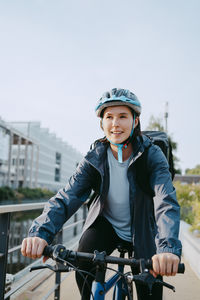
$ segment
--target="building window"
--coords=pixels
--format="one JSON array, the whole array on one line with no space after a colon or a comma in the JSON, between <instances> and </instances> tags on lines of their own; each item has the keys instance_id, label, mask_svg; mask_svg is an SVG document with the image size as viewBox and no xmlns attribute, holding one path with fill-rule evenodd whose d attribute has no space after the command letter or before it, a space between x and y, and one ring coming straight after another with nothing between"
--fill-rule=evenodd
<instances>
[{"instance_id":1,"label":"building window","mask_svg":"<svg viewBox=\"0 0 200 300\"><path fill-rule=\"evenodd\" d=\"M56 152L56 156L55 159L56 163L55 172L55 180L56 182L60 182L61 172L61 153Z\"/></svg>"},{"instance_id":2,"label":"building window","mask_svg":"<svg viewBox=\"0 0 200 300\"><path fill-rule=\"evenodd\" d=\"M60 165L61 163L61 153L56 152L56 164Z\"/></svg>"},{"instance_id":3,"label":"building window","mask_svg":"<svg viewBox=\"0 0 200 300\"><path fill-rule=\"evenodd\" d=\"M24 166L24 162L25 162L24 158L21 158L20 161L20 165L23 166Z\"/></svg>"},{"instance_id":4,"label":"building window","mask_svg":"<svg viewBox=\"0 0 200 300\"><path fill-rule=\"evenodd\" d=\"M55 180L56 182L60 182L60 169L59 168L55 168Z\"/></svg>"}]
</instances>

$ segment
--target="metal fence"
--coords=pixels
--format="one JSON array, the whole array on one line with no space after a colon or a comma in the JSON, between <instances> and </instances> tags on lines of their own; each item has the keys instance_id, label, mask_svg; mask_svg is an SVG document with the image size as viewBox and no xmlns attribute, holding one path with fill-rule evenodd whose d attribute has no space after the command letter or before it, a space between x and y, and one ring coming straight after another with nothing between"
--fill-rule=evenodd
<instances>
[{"instance_id":1,"label":"metal fence","mask_svg":"<svg viewBox=\"0 0 200 300\"><path fill-rule=\"evenodd\" d=\"M19 284L15 284L15 287L11 289L5 293L6 277L8 258L8 254L14 253L15 251L19 251L22 245L17 245L9 249L10 225L11 214L19 212L26 212L41 209L43 209L45 202L41 203L22 204L14 205L8 205L0 206L0 275L0 299L10 299L10 296L14 294L39 274L38 271L30 275L28 279L22 280ZM67 238L71 238L79 235L82 228L83 223L86 217L87 210L85 205L84 205L81 213L81 217L78 221L77 214L74 215L74 219L71 220L71 224L68 224L62 228L64 229L57 235L57 243L63 243L63 237L65 234L65 229L73 228L72 232L72 236ZM54 292L54 299L60 300L60 291L61 277L60 273L55 273L55 286L49 290L44 298L45 300ZM18 273L23 274L28 272L28 268L25 269ZM41 259L31 264L34 265L41 261Z\"/></svg>"}]
</instances>

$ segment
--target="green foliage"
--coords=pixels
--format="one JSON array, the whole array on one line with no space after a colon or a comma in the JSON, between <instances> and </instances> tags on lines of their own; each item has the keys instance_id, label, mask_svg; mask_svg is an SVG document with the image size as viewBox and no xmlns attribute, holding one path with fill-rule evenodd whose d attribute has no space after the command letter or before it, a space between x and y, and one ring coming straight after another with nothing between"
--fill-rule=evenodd
<instances>
[{"instance_id":1,"label":"green foliage","mask_svg":"<svg viewBox=\"0 0 200 300\"><path fill-rule=\"evenodd\" d=\"M156 118L152 115L151 115L148 126L147 126L146 130L152 131L153 130L161 131L165 131L164 128L164 126L162 124L162 119L160 118Z\"/></svg>"},{"instance_id":2,"label":"green foliage","mask_svg":"<svg viewBox=\"0 0 200 300\"><path fill-rule=\"evenodd\" d=\"M177 182L175 184L177 194L177 198L181 208L181 219L191 225L191 230L196 230L194 229L200 230L200 186L191 184L183 185L181 183Z\"/></svg>"},{"instance_id":3,"label":"green foliage","mask_svg":"<svg viewBox=\"0 0 200 300\"><path fill-rule=\"evenodd\" d=\"M5 187L1 187L0 190L0 200L4 200L15 199L15 193L12 189L7 186L3 186Z\"/></svg>"},{"instance_id":4,"label":"green foliage","mask_svg":"<svg viewBox=\"0 0 200 300\"><path fill-rule=\"evenodd\" d=\"M200 232L200 201L195 201L193 204L193 208L194 218L191 229L192 231L195 230L199 230Z\"/></svg>"},{"instance_id":5,"label":"green foliage","mask_svg":"<svg viewBox=\"0 0 200 300\"><path fill-rule=\"evenodd\" d=\"M30 189L32 188L19 188L16 190L14 190L9 187L4 186L6 187L0 187L0 201L3 200L11 200L34 199L48 199L54 195L54 193L53 192L46 189L36 188Z\"/></svg>"},{"instance_id":6,"label":"green foliage","mask_svg":"<svg viewBox=\"0 0 200 300\"><path fill-rule=\"evenodd\" d=\"M50 191L45 189L37 188L33 189L27 188L18 188L17 192L18 192L24 196L24 198L31 199L50 198L49 197L53 196L53 193Z\"/></svg>"},{"instance_id":7,"label":"green foliage","mask_svg":"<svg viewBox=\"0 0 200 300\"><path fill-rule=\"evenodd\" d=\"M200 165L196 165L196 167L191 169L186 169L185 173L187 174L196 175L200 175Z\"/></svg>"}]
</instances>

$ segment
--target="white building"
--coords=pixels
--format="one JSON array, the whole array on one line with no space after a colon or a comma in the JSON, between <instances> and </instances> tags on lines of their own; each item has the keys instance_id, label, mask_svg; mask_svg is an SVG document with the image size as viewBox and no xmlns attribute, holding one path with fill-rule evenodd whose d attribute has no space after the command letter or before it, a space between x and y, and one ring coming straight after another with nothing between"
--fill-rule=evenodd
<instances>
[{"instance_id":1,"label":"white building","mask_svg":"<svg viewBox=\"0 0 200 300\"><path fill-rule=\"evenodd\" d=\"M48 129L41 127L39 122L13 122L8 124L4 122L4 127L8 129L1 129L8 132L7 133L8 146L0 146L0 162L2 161L0 169L4 170L4 174L0 171L0 185L8 185L14 187L22 186L47 188L52 190L56 190L61 187L65 186L67 181L74 171L82 157L81 153L65 142L64 142L54 134L50 133ZM2 138L3 132L0 136L0 144L2 145L6 144L5 139ZM8 159L6 161L6 151ZM1 123L0 124L0 128L2 128Z\"/></svg>"},{"instance_id":2,"label":"white building","mask_svg":"<svg viewBox=\"0 0 200 300\"><path fill-rule=\"evenodd\" d=\"M22 178L21 173L23 173L25 169L28 168L27 161L25 163L24 157L22 161L22 159L20 151L22 147L27 148L34 144L34 141L23 134L5 122L0 118L0 186L14 186L12 187L22 186L21 182ZM14 156L14 150L18 154ZM22 163L24 165L21 167ZM23 174L24 178L25 174ZM37 174L34 175L37 176Z\"/></svg>"}]
</instances>

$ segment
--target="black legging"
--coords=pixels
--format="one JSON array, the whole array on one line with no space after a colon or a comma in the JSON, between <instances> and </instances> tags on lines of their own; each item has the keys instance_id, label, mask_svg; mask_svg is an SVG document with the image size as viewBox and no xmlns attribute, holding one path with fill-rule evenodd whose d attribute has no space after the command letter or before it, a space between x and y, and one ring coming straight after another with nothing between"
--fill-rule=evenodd
<instances>
[{"instance_id":1,"label":"black legging","mask_svg":"<svg viewBox=\"0 0 200 300\"><path fill-rule=\"evenodd\" d=\"M92 226L87 229L82 236L79 243L78 251L92 253L96 250L101 251L106 251L106 254L109 255L114 251L119 243L123 243L123 245L131 247L131 243L123 240L118 237L115 231L110 223L104 217L99 216L96 221L92 225ZM154 287L152 292L152 296L148 296L148 289L145 287L136 285L137 291L138 300L162 300L162 287ZM84 280L77 271L76 273L76 279L79 290L82 295L83 300L90 300L90 291L85 283L83 290L83 286ZM79 268L90 272L93 274L96 272L92 264L84 262L79 263ZM87 281L91 289L93 278L92 276L88 276Z\"/></svg>"}]
</instances>

